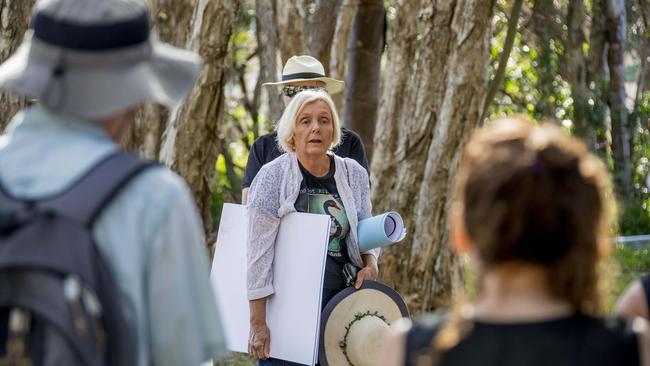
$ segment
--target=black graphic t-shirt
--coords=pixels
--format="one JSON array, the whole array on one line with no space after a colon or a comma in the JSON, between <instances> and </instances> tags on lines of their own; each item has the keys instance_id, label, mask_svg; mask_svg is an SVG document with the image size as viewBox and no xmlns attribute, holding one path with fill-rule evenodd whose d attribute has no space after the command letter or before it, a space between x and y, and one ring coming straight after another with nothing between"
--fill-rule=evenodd
<instances>
[{"instance_id":1,"label":"black graphic t-shirt","mask_svg":"<svg viewBox=\"0 0 650 366\"><path fill-rule=\"evenodd\" d=\"M331 219L330 234L328 245L328 253L325 271L323 299L323 307L335 293L345 288L345 280L342 273L343 265L350 262L346 244L346 240L350 227L346 211L337 189L334 177L335 168L334 157L330 157L330 169L324 177L317 177L311 174L300 164L303 179L299 195L294 205L296 211L303 212L329 215Z\"/></svg>"}]
</instances>

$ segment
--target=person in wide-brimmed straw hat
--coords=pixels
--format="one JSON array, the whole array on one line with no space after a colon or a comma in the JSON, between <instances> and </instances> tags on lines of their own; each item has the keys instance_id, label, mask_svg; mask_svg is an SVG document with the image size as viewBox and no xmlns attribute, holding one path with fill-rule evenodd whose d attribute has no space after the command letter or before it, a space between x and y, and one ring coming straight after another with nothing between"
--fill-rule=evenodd
<instances>
[{"instance_id":1,"label":"person in wide-brimmed straw hat","mask_svg":"<svg viewBox=\"0 0 650 366\"><path fill-rule=\"evenodd\" d=\"M331 78L325 76L323 65L316 59L311 56L305 55L291 57L286 63L283 69L281 81L264 83L263 86L290 86L301 82L320 82L323 88L330 94L336 94L342 92L344 87L344 82ZM314 85L320 85L316 83Z\"/></svg>"},{"instance_id":2,"label":"person in wide-brimmed straw hat","mask_svg":"<svg viewBox=\"0 0 650 366\"><path fill-rule=\"evenodd\" d=\"M124 135L138 105L146 101L156 101L170 108L176 108L192 88L200 70L201 61L198 54L159 43L150 33L150 13L144 0L40 0L35 3L31 26L22 45L0 68L0 87L36 100L36 105L20 112L10 123L5 135L0 136L0 181L2 192L17 198L34 202L45 197L57 197L99 164L116 156L123 156L116 142ZM226 354L226 347L209 281L207 256L203 248L202 227L188 187L181 178L164 166L153 166L137 174L107 204L90 228L98 250L106 261L120 296L119 302L135 336L135 352L132 356L136 365L197 365L206 360Z\"/></svg>"},{"instance_id":3,"label":"person in wide-brimmed straw hat","mask_svg":"<svg viewBox=\"0 0 650 366\"><path fill-rule=\"evenodd\" d=\"M263 86L276 87L281 87L282 98L286 108L295 95L304 90L319 90L324 91L331 95L343 92L344 82L326 76L323 65L314 57L306 55L289 57L283 69L281 81L264 83ZM280 156L282 152L278 145L277 132L273 131L256 139L250 150L246 167L245 175L242 182L242 204L247 202L249 187L262 166ZM352 158L368 170L368 164L363 143L358 134L351 130L343 127L340 145L333 148L333 152L339 156Z\"/></svg>"}]
</instances>

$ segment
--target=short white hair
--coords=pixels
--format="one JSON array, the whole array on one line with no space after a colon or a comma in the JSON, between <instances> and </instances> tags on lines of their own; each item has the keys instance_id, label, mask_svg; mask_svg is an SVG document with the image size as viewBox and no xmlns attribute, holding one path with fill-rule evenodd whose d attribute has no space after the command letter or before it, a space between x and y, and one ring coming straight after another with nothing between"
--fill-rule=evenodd
<instances>
[{"instance_id":1,"label":"short white hair","mask_svg":"<svg viewBox=\"0 0 650 366\"><path fill-rule=\"evenodd\" d=\"M323 91L305 90L297 94L293 97L283 113L276 127L277 135L277 142L281 151L288 152L294 151L295 147L293 139L294 129L296 124L296 120L298 115L306 105L314 102L320 100L324 101L328 106L332 115L333 131L332 142L329 150L339 145L341 140L341 126L334 103L329 94Z\"/></svg>"}]
</instances>

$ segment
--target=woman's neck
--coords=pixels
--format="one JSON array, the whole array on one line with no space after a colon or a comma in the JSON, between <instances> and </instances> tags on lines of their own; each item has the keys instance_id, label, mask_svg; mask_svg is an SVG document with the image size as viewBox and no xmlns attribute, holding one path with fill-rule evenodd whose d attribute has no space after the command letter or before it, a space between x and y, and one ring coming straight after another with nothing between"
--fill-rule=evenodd
<instances>
[{"instance_id":1,"label":"woman's neck","mask_svg":"<svg viewBox=\"0 0 650 366\"><path fill-rule=\"evenodd\" d=\"M547 269L529 264L503 264L487 270L481 278L479 294L474 302L474 316L479 320L508 322L541 320L569 315L574 311L573 307L566 301L553 297L549 289Z\"/></svg>"},{"instance_id":2,"label":"woman's neck","mask_svg":"<svg viewBox=\"0 0 650 366\"><path fill-rule=\"evenodd\" d=\"M311 174L316 177L320 177L324 176L329 172L330 166L330 158L327 154L321 155L314 155L302 154L296 153L298 160L303 167Z\"/></svg>"}]
</instances>

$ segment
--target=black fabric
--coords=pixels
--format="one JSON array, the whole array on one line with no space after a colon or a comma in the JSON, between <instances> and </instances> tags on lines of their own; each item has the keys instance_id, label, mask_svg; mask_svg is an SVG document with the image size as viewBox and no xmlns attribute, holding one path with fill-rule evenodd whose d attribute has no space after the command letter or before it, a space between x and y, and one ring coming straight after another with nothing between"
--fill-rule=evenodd
<instances>
[{"instance_id":1,"label":"black fabric","mask_svg":"<svg viewBox=\"0 0 650 366\"><path fill-rule=\"evenodd\" d=\"M51 45L77 50L88 51L106 50L131 46L143 43L149 39L149 14L145 12L135 18L113 23L101 24L78 24L54 18L42 12L38 12L32 19L32 25L35 37Z\"/></svg>"},{"instance_id":2,"label":"black fabric","mask_svg":"<svg viewBox=\"0 0 650 366\"><path fill-rule=\"evenodd\" d=\"M640 280L642 287L643 288L646 301L646 305L647 309L650 309L650 275L644 275Z\"/></svg>"},{"instance_id":3,"label":"black fabric","mask_svg":"<svg viewBox=\"0 0 650 366\"><path fill-rule=\"evenodd\" d=\"M331 298L346 287L343 271L344 264L350 262L345 240L347 236L345 229L345 224L349 232L349 224L347 220L347 215L342 205L334 177L335 167L333 157L331 157L329 171L324 177L316 177L308 172L301 164L300 168L303 176L300 192L294 206L296 211L330 215L332 220L329 245L324 277L322 304L322 309ZM320 207L313 207L316 203ZM345 236L341 237L341 230Z\"/></svg>"},{"instance_id":4,"label":"black fabric","mask_svg":"<svg viewBox=\"0 0 650 366\"><path fill-rule=\"evenodd\" d=\"M285 81L293 80L298 79L312 79L317 78L324 77L324 75L317 73L306 72L304 73L297 73L285 75L282 76L282 80Z\"/></svg>"},{"instance_id":5,"label":"black fabric","mask_svg":"<svg viewBox=\"0 0 650 366\"><path fill-rule=\"evenodd\" d=\"M273 160L283 154L277 146L277 133L273 132L257 138L249 152L248 160L242 184L242 188L248 188L263 165ZM336 147L333 151L337 156L351 158L355 160L368 171L368 162L365 153L364 147L360 137L354 132L342 127L342 140L340 145Z\"/></svg>"},{"instance_id":6,"label":"black fabric","mask_svg":"<svg viewBox=\"0 0 650 366\"><path fill-rule=\"evenodd\" d=\"M431 342L446 318L426 316L415 323L407 335L405 365L419 365L419 361L430 361L440 357L440 363L435 363L436 366L464 366L468 365L501 366L570 366L640 365L637 337L622 319L604 319L577 314L570 316L551 320L509 324L499 323L475 322L469 323L471 331L455 346L441 354L432 353Z\"/></svg>"}]
</instances>

